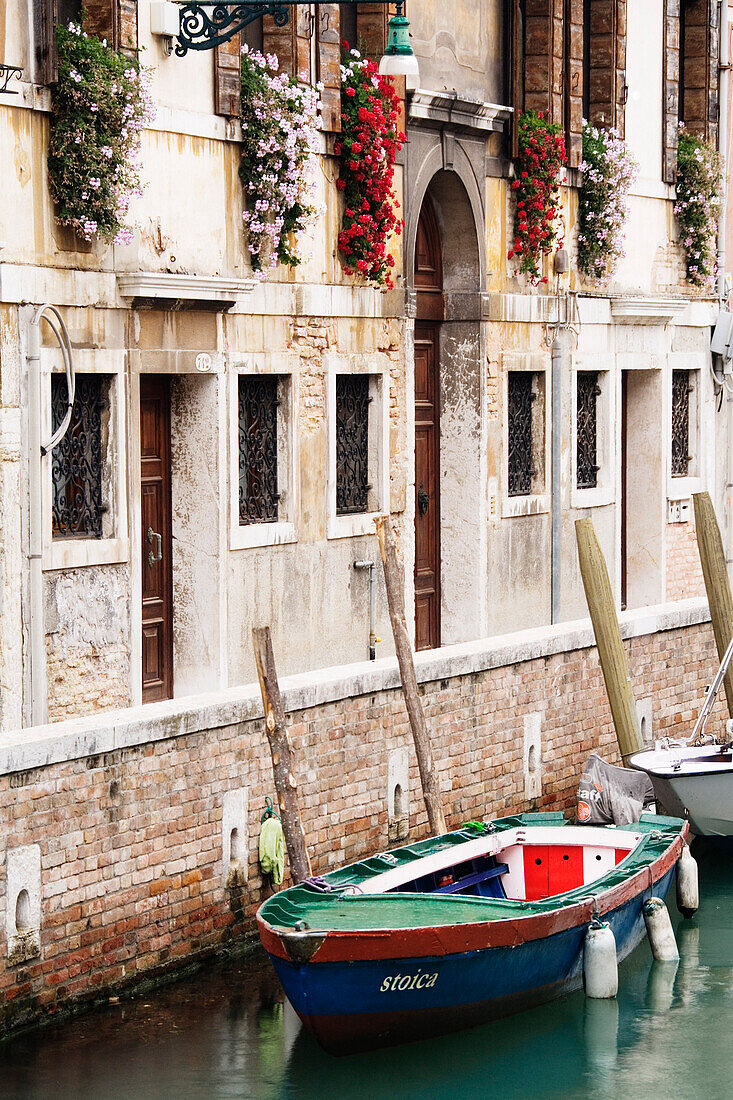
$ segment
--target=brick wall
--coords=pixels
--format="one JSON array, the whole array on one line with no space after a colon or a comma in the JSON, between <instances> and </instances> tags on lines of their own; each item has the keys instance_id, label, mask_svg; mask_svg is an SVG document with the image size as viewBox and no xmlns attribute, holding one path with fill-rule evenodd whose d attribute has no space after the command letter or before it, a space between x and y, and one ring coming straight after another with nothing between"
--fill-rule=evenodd
<instances>
[{"instance_id":1,"label":"brick wall","mask_svg":"<svg viewBox=\"0 0 733 1100\"><path fill-rule=\"evenodd\" d=\"M264 796L274 792L257 688L251 687L70 721L0 738L0 821L5 841L0 858L0 911L8 907L10 872L21 846L41 847L41 955L9 966L5 919L0 919L0 1027L7 1029L68 1002L104 994L217 948L253 929L254 912L266 895L255 855ZM615 761L617 752L596 654L587 624L569 624L564 634L544 629L418 655L417 662L450 827L472 818L532 808L572 807L581 764L593 748ZM316 873L387 846L387 759L390 751L411 744L394 663L342 667L283 682L306 834ZM655 732L689 725L714 666L712 632L701 600L645 616L645 627L626 616L631 676L639 698L652 697ZM541 715L543 796L533 805L524 800L523 732L525 714ZM238 874L223 860L222 829L232 795L246 800L249 837ZM428 832L415 761L410 751L410 837Z\"/></svg>"},{"instance_id":2,"label":"brick wall","mask_svg":"<svg viewBox=\"0 0 733 1100\"><path fill-rule=\"evenodd\" d=\"M705 588L697 542L693 510L690 506L690 520L686 523L666 524L666 598L670 601L685 599L705 595Z\"/></svg>"}]
</instances>

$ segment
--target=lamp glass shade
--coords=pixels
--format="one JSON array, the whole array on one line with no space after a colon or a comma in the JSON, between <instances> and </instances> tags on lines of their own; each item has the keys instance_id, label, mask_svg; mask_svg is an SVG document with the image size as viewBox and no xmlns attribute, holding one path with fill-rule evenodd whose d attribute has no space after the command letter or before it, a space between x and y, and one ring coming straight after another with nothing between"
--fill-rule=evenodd
<instances>
[{"instance_id":1,"label":"lamp glass shade","mask_svg":"<svg viewBox=\"0 0 733 1100\"><path fill-rule=\"evenodd\" d=\"M405 76L407 80L407 86L413 88L418 87L419 77L419 66L411 46L409 38L409 22L402 14L393 16L389 21L388 28L388 40L385 52L380 61L379 68L380 75Z\"/></svg>"}]
</instances>

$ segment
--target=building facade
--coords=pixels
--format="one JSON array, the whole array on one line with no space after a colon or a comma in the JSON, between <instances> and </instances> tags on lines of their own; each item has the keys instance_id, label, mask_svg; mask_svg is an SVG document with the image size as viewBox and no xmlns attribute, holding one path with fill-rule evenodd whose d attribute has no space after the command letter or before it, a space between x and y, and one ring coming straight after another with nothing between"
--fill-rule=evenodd
<instances>
[{"instance_id":1,"label":"building facade","mask_svg":"<svg viewBox=\"0 0 733 1100\"><path fill-rule=\"evenodd\" d=\"M0 501L0 969L0 1030L178 965L252 929L254 912L270 888L257 861L257 831L272 779L250 639L251 627L269 624L288 713L303 822L315 873L428 830L391 637L373 518L390 514L404 570L405 601L446 818L452 828L482 815L572 806L579 772L593 749L614 758L614 737L576 561L574 520L591 516L605 554L627 645L643 736L689 728L714 666L714 646L696 547L691 493L709 490L733 558L733 404L721 361L710 356L711 333L728 291L689 283L674 209L679 126L727 148L718 94L730 55L718 0L408 0L408 15L421 77L403 92L404 143L394 172L405 232L390 243L396 259L394 290L380 291L345 273L338 251L339 39L376 58L384 51L389 11L380 4L303 5L282 29L266 18L246 29L247 45L273 52L302 84L324 84L316 180L323 212L295 270L279 266L261 281L252 270L242 219L239 41L180 57L152 27L150 0L87 0L86 30L143 59L158 112L142 133L143 194L131 206L132 241L112 247L84 241L56 222L47 169L57 24L80 18L77 0L7 0L0 12ZM582 118L619 131L639 167L629 198L625 256L606 284L583 278L577 267ZM558 207L567 255L546 255L537 285L518 273L513 251L518 116L528 109L561 126L568 151ZM64 354L51 323L69 330L77 392L66 438L47 446L68 406Z\"/></svg>"},{"instance_id":2,"label":"building facade","mask_svg":"<svg viewBox=\"0 0 733 1100\"><path fill-rule=\"evenodd\" d=\"M458 643L586 614L574 545L574 518L593 516L622 606L639 607L700 594L690 493L706 487L723 508L727 436L717 406L708 345L717 302L687 283L673 212L678 120L714 139L717 115L718 5L707 0L626 3L621 0L495 0L439 7L412 2L408 15L421 78L404 102L407 136L395 177L405 223L395 290L381 293L344 274L336 243L340 217L334 138L339 122L334 30L377 56L384 47L387 9L377 4L299 8L283 31L267 19L246 28L249 42L273 51L300 80L326 79L318 180L325 211L302 266L254 280L242 228L238 43L178 58L150 28L150 4L99 0L88 5L87 29L139 55L150 69L157 116L143 134L144 196L133 205L134 239L127 245L88 244L56 222L46 172L55 21L79 15L72 0L9 0L1 19L4 59L22 70L0 98L4 172L0 281L2 320L2 726L6 729L252 681L250 628L267 621L285 674L355 661L369 654L370 576L375 576L379 656L392 653L380 569L354 569L355 561L377 561L372 515L389 511L400 538L408 606L418 649ZM539 109L565 128L569 162L561 201L571 269L535 288L511 264L513 147L518 113L525 108ZM584 283L574 263L582 115L622 132L640 169L630 197L627 253L610 286ZM61 354L50 327L41 321L39 408L32 408L28 353L31 321L44 302L59 308L70 333L84 416L98 420L97 447L85 493L97 501L73 522L59 513L68 443L42 459L37 503L28 441L33 418L47 438L63 394ZM339 486L348 473L336 439L350 417L362 417L367 493L343 510ZM249 436L265 415L277 444L268 487L250 515L243 501L257 450ZM550 347L561 320L567 321L553 366ZM673 467L673 450L686 435L688 454ZM41 542L40 579L32 580L35 542Z\"/></svg>"}]
</instances>

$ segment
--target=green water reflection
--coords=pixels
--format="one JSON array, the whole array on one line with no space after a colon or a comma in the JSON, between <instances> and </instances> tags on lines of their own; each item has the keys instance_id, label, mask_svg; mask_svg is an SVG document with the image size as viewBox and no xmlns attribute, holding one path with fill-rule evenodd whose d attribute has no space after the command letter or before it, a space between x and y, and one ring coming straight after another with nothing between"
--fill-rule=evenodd
<instances>
[{"instance_id":1,"label":"green water reflection","mask_svg":"<svg viewBox=\"0 0 733 1100\"><path fill-rule=\"evenodd\" d=\"M272 970L260 960L229 964L149 996L18 1039L0 1047L0 1095L19 1099L136 1097L142 1100L245 1098L256 1100L324 1100L328 1098L427 1098L500 1097L504 1100L678 1100L733 1100L733 857L707 849L698 852L703 896L700 912L691 923L675 919L681 956L678 964L653 964L645 942L621 968L618 1001L590 1002L579 993L492 1025L439 1040L338 1060L323 1054L299 1025L283 998Z\"/></svg>"}]
</instances>

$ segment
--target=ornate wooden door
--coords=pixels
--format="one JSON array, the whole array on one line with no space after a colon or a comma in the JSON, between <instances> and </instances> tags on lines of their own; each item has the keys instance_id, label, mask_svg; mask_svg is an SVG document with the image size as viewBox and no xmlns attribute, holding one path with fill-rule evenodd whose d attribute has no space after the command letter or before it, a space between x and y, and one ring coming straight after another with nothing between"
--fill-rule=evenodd
<instances>
[{"instance_id":1,"label":"ornate wooden door","mask_svg":"<svg viewBox=\"0 0 733 1100\"><path fill-rule=\"evenodd\" d=\"M415 285L417 292L417 320L415 326L415 565L416 649L434 648L440 645L440 429L439 342L443 303L442 292L442 271L439 233L430 200L426 198L421 214L417 234L415 264Z\"/></svg>"},{"instance_id":2,"label":"ornate wooden door","mask_svg":"<svg viewBox=\"0 0 733 1100\"><path fill-rule=\"evenodd\" d=\"M144 376L140 378L141 502L142 588L142 702L171 698L173 691L173 647L170 411L169 379L163 376Z\"/></svg>"}]
</instances>

